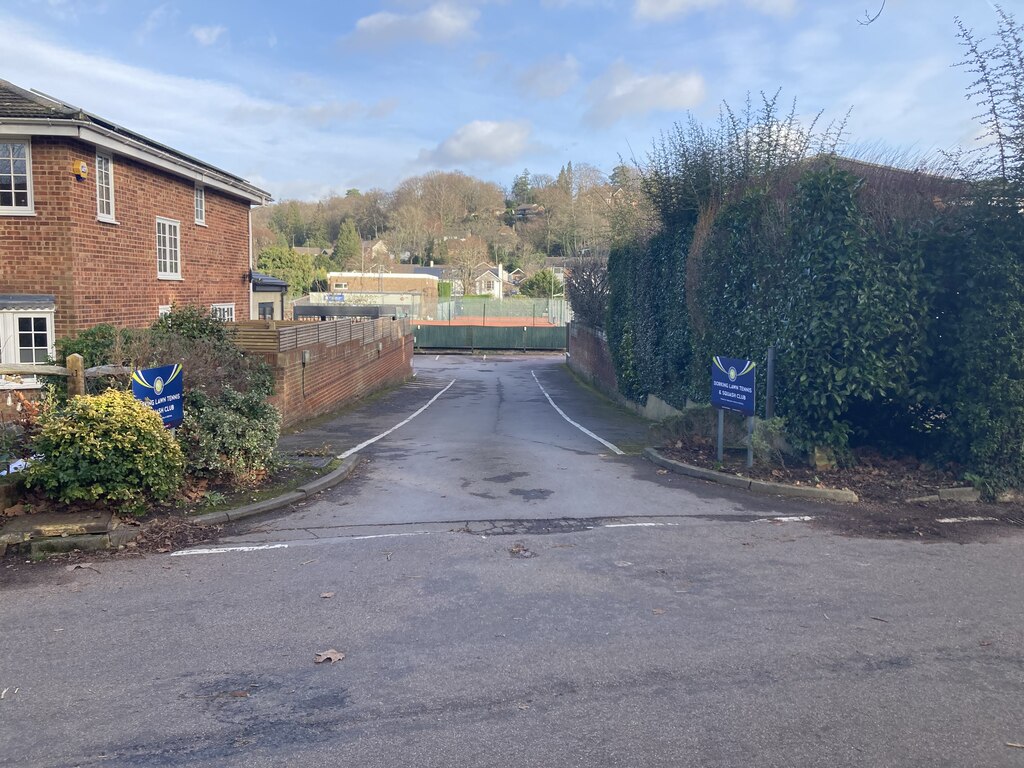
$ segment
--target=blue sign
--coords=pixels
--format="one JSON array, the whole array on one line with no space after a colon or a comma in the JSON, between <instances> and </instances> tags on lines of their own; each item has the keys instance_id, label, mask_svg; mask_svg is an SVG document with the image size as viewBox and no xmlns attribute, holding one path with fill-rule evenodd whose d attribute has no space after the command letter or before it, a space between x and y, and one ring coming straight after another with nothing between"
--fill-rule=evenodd
<instances>
[{"instance_id":1,"label":"blue sign","mask_svg":"<svg viewBox=\"0 0 1024 768\"><path fill-rule=\"evenodd\" d=\"M172 365L134 371L131 379L132 391L135 398L145 403L160 415L166 427L177 427L183 421L183 370L180 364Z\"/></svg>"},{"instance_id":2,"label":"blue sign","mask_svg":"<svg viewBox=\"0 0 1024 768\"><path fill-rule=\"evenodd\" d=\"M753 416L755 411L755 380L756 362L717 356L713 358L712 371L711 403L714 407L740 412L746 416Z\"/></svg>"}]
</instances>

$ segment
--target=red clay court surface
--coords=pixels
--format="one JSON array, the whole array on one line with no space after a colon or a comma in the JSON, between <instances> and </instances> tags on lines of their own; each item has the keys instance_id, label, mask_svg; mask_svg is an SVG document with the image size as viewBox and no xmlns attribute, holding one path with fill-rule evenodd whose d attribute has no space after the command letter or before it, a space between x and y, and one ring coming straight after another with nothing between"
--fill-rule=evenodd
<instances>
[{"instance_id":1,"label":"red clay court surface","mask_svg":"<svg viewBox=\"0 0 1024 768\"><path fill-rule=\"evenodd\" d=\"M443 326L479 326L502 327L556 327L555 324L544 318L522 317L500 317L465 316L448 320L413 320L412 325Z\"/></svg>"}]
</instances>

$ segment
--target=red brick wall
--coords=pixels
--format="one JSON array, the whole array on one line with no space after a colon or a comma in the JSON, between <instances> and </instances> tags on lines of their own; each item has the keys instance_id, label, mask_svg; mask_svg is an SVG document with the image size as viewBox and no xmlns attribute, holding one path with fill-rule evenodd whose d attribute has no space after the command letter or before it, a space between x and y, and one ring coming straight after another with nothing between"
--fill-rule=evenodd
<instances>
[{"instance_id":1,"label":"red brick wall","mask_svg":"<svg viewBox=\"0 0 1024 768\"><path fill-rule=\"evenodd\" d=\"M394 339L387 337L379 341L364 343L357 340L334 346L317 344L304 348L311 353L311 361L302 369L302 348L265 356L275 371L275 395L271 400L282 411L283 425L287 427L332 411L348 403L382 388L405 381L412 375L413 336L408 334Z\"/></svg>"},{"instance_id":2,"label":"red brick wall","mask_svg":"<svg viewBox=\"0 0 1024 768\"><path fill-rule=\"evenodd\" d=\"M68 145L53 141L37 139L32 142L32 169L35 216L0 216L0 293L54 294L57 298L56 324L58 337L70 330L69 321L74 311L74 299L72 287L71 202L74 180L71 174L71 156Z\"/></svg>"},{"instance_id":3,"label":"red brick wall","mask_svg":"<svg viewBox=\"0 0 1024 768\"><path fill-rule=\"evenodd\" d=\"M572 322L568 334L568 364L571 369L605 393L617 397L621 397L618 390L616 374L605 335L577 322Z\"/></svg>"},{"instance_id":4,"label":"red brick wall","mask_svg":"<svg viewBox=\"0 0 1024 768\"><path fill-rule=\"evenodd\" d=\"M159 305L195 303L208 308L213 303L234 303L237 320L249 318L249 289L245 277L249 266L248 203L206 187L206 227L194 223L194 183L119 155L113 155L114 204L116 224L99 222L96 215L95 148L77 140L35 137L31 146L36 217L0 217L0 285L5 293L52 293L57 295L56 332L58 337L104 322L131 327L147 326L157 318ZM156 217L180 221L182 281L157 280L156 249ZM93 172L81 183L71 174L72 160L84 160Z\"/></svg>"}]
</instances>

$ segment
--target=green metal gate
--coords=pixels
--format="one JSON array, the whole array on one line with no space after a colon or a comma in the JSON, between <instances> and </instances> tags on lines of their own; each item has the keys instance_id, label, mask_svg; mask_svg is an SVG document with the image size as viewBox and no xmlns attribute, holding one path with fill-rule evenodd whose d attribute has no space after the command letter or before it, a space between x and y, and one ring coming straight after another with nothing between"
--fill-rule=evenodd
<instances>
[{"instance_id":1,"label":"green metal gate","mask_svg":"<svg viewBox=\"0 0 1024 768\"><path fill-rule=\"evenodd\" d=\"M420 325L413 323L413 330L416 349L519 350L523 351L538 350L564 350L567 345L567 330L566 326L550 327L518 326L510 327L493 326Z\"/></svg>"}]
</instances>

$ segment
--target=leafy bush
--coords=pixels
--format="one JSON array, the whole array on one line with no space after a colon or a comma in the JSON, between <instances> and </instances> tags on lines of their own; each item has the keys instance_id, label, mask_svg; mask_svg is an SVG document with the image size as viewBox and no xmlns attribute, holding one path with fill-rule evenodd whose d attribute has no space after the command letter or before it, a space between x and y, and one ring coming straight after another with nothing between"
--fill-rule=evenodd
<instances>
[{"instance_id":1,"label":"leafy bush","mask_svg":"<svg viewBox=\"0 0 1024 768\"><path fill-rule=\"evenodd\" d=\"M215 398L200 390L193 390L186 394L184 405L184 420L177 432L178 439L186 457L190 474L224 480L234 483L251 483L259 480L272 468L277 440L280 433L280 413L256 391L241 393L226 387Z\"/></svg>"},{"instance_id":2,"label":"leafy bush","mask_svg":"<svg viewBox=\"0 0 1024 768\"><path fill-rule=\"evenodd\" d=\"M63 503L102 501L130 512L142 512L150 501L161 501L170 497L180 485L184 466L181 450L156 413L127 393L111 390L100 395L74 397L64 407L44 413L39 420L40 432L33 445L34 452L42 457L31 464L26 474L27 486L39 488Z\"/></svg>"},{"instance_id":3,"label":"leafy bush","mask_svg":"<svg viewBox=\"0 0 1024 768\"><path fill-rule=\"evenodd\" d=\"M157 319L150 328L155 336L169 335L191 340L207 340L225 344L229 343L229 336L225 323L219 319L211 316L205 308L192 305L173 305L171 310Z\"/></svg>"}]
</instances>

